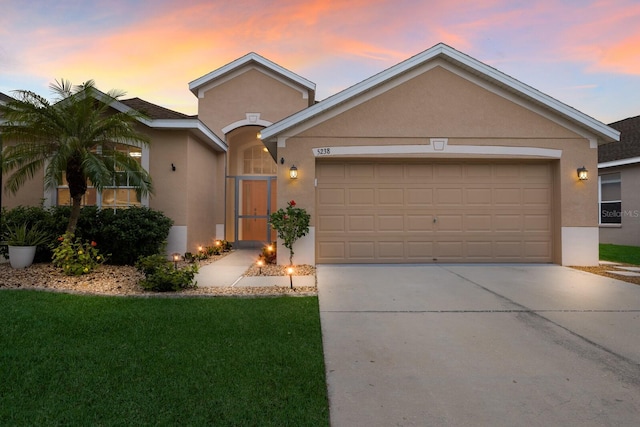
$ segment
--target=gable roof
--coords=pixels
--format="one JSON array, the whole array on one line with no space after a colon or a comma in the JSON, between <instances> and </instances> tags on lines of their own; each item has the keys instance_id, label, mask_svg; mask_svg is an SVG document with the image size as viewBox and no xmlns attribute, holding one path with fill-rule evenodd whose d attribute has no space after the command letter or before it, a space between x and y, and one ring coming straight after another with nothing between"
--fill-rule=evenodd
<instances>
[{"instance_id":1,"label":"gable roof","mask_svg":"<svg viewBox=\"0 0 640 427\"><path fill-rule=\"evenodd\" d=\"M138 111L150 117L138 119L141 123L151 128L160 129L180 129L187 130L196 135L216 151L221 151L226 152L228 148L227 144L216 135L195 116L189 116L151 103L138 98L134 98L129 100L114 100L102 92L97 89L93 88L92 95L100 101L110 103L110 106L120 112L127 112L131 110Z\"/></svg>"},{"instance_id":2,"label":"gable roof","mask_svg":"<svg viewBox=\"0 0 640 427\"><path fill-rule=\"evenodd\" d=\"M303 96L308 97L310 106L314 101L316 85L312 82L263 57L257 53L251 52L189 83L189 88L193 94L199 97L203 97L203 92L219 83L226 81L225 78L244 69L259 68L271 74L275 77L280 77L282 81L291 86L297 86L298 90L302 89Z\"/></svg>"},{"instance_id":3,"label":"gable roof","mask_svg":"<svg viewBox=\"0 0 640 427\"><path fill-rule=\"evenodd\" d=\"M153 119L186 119L195 118L198 116L191 116L172 110L166 108L149 102L136 97L137 98L133 98L119 101L133 109L142 113Z\"/></svg>"},{"instance_id":4,"label":"gable roof","mask_svg":"<svg viewBox=\"0 0 640 427\"><path fill-rule=\"evenodd\" d=\"M427 63L439 58L455 65L497 86L556 114L597 136L603 142L617 141L619 137L619 132L595 119L485 64L440 42L431 48L338 93L308 108L290 116L262 130L260 137L264 140L272 139L305 122L317 117L330 110L382 85L395 78Z\"/></svg>"},{"instance_id":5,"label":"gable roof","mask_svg":"<svg viewBox=\"0 0 640 427\"><path fill-rule=\"evenodd\" d=\"M640 162L640 116L636 116L612 123L609 126L621 132L620 141L602 145L598 147L598 161L600 167L607 167ZM604 163L610 163L608 164L600 165Z\"/></svg>"}]
</instances>

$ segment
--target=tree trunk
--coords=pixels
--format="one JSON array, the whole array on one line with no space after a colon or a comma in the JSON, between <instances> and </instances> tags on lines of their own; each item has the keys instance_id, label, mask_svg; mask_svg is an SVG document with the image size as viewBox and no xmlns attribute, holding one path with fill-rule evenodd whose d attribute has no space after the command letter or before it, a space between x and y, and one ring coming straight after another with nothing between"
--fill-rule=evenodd
<instances>
[{"instance_id":1,"label":"tree trunk","mask_svg":"<svg viewBox=\"0 0 640 427\"><path fill-rule=\"evenodd\" d=\"M82 160L80 156L74 156L69 159L66 170L66 176L72 201L72 207L68 225L67 232L74 234L80 214L82 197L83 197L87 190L87 179L82 170Z\"/></svg>"},{"instance_id":2,"label":"tree trunk","mask_svg":"<svg viewBox=\"0 0 640 427\"><path fill-rule=\"evenodd\" d=\"M81 203L82 195L77 195L72 198L72 206L68 226L66 231L69 233L74 234L76 229L78 220L80 215L81 207Z\"/></svg>"}]
</instances>

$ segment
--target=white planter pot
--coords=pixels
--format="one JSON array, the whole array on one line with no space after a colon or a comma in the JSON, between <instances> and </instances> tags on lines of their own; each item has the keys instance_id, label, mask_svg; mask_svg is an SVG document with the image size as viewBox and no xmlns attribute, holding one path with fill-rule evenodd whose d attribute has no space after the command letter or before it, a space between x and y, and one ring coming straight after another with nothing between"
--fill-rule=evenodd
<instances>
[{"instance_id":1,"label":"white planter pot","mask_svg":"<svg viewBox=\"0 0 640 427\"><path fill-rule=\"evenodd\" d=\"M24 268L30 266L33 262L35 255L36 250L36 246L8 246L9 254L9 259L11 267L16 269L20 268Z\"/></svg>"}]
</instances>

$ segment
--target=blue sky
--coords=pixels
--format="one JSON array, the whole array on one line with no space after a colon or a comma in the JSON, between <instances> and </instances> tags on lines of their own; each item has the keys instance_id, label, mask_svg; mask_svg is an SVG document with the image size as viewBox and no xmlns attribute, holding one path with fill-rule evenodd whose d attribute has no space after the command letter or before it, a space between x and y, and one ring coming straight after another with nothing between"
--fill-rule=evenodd
<instances>
[{"instance_id":1,"label":"blue sky","mask_svg":"<svg viewBox=\"0 0 640 427\"><path fill-rule=\"evenodd\" d=\"M122 89L131 97L137 97L189 114L196 113L197 99L188 89L189 82L249 52L254 51L317 84L317 98L321 100L438 43L443 42L605 123L640 115L640 4L637 0L525 1L503 0L469 1L365 0L338 1L254 0L119 0L101 1L79 0L0 0L0 91L9 94L16 89L28 89L49 97L48 85L55 79L66 78L77 84L93 78L101 90Z\"/></svg>"}]
</instances>

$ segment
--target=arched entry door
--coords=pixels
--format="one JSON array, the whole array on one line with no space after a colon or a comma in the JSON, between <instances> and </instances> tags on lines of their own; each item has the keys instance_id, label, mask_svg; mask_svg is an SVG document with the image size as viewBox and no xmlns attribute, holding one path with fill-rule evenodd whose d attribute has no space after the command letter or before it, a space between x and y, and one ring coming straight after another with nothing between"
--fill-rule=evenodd
<instances>
[{"instance_id":1,"label":"arched entry door","mask_svg":"<svg viewBox=\"0 0 640 427\"><path fill-rule=\"evenodd\" d=\"M227 141L229 145L229 157L227 181L227 229L225 234L229 240L233 239L235 247L259 247L268 242L275 240L275 233L270 228L268 221L270 213L274 211L276 204L276 184L277 166L274 160L262 142L257 138L258 132L263 128L258 126L245 126L233 130L227 136Z\"/></svg>"}]
</instances>

